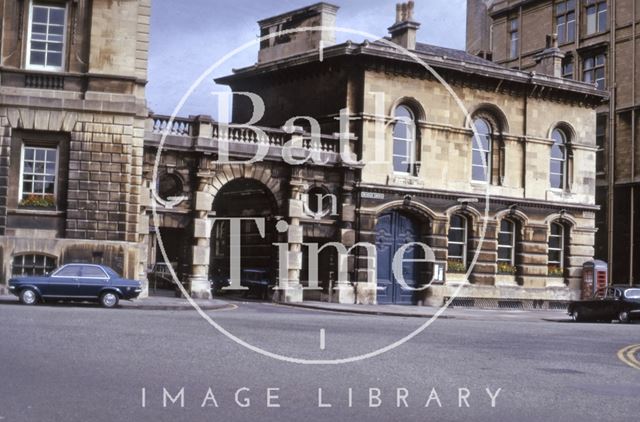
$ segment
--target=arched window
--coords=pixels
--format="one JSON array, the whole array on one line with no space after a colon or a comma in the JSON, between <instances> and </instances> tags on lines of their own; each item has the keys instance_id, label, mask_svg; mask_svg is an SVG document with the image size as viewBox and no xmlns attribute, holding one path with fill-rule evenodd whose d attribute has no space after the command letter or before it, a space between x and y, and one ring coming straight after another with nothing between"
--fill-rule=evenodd
<instances>
[{"instance_id":1,"label":"arched window","mask_svg":"<svg viewBox=\"0 0 640 422\"><path fill-rule=\"evenodd\" d=\"M492 128L489 122L482 118L476 118L473 123L477 133L476 137L474 133L472 145L472 181L490 183L492 164Z\"/></svg>"},{"instance_id":2,"label":"arched window","mask_svg":"<svg viewBox=\"0 0 640 422\"><path fill-rule=\"evenodd\" d=\"M466 269L467 265L467 252L468 230L468 222L466 217L456 214L451 216L448 237L448 256L449 268L453 265L461 265L460 269Z\"/></svg>"},{"instance_id":3,"label":"arched window","mask_svg":"<svg viewBox=\"0 0 640 422\"><path fill-rule=\"evenodd\" d=\"M37 254L25 254L14 256L12 263L12 276L37 276L46 274L54 270L56 266L56 259L47 255Z\"/></svg>"},{"instance_id":4,"label":"arched window","mask_svg":"<svg viewBox=\"0 0 640 422\"><path fill-rule=\"evenodd\" d=\"M562 275L564 270L565 250L565 228L562 224L556 223L552 223L550 226L548 249L548 257L549 275Z\"/></svg>"},{"instance_id":5,"label":"arched window","mask_svg":"<svg viewBox=\"0 0 640 422\"><path fill-rule=\"evenodd\" d=\"M394 172L415 175L416 165L416 126L414 114L408 107L401 105L396 108L394 113L395 123L393 130L393 164Z\"/></svg>"},{"instance_id":6,"label":"arched window","mask_svg":"<svg viewBox=\"0 0 640 422\"><path fill-rule=\"evenodd\" d=\"M498 235L498 266L499 272L511 272L509 267L515 267L516 247L516 223L508 219L503 219L500 224L500 227Z\"/></svg>"},{"instance_id":7,"label":"arched window","mask_svg":"<svg viewBox=\"0 0 640 422\"><path fill-rule=\"evenodd\" d=\"M553 144L551 148L550 169L550 186L554 189L565 189L567 186L567 136L561 129L554 129L552 133Z\"/></svg>"}]
</instances>

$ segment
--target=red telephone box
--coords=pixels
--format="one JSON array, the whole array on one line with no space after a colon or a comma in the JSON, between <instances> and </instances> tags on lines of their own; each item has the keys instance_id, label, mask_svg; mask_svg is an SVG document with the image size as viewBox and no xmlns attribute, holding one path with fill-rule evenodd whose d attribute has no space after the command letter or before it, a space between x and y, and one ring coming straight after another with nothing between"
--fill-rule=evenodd
<instances>
[{"instance_id":1,"label":"red telephone box","mask_svg":"<svg viewBox=\"0 0 640 422\"><path fill-rule=\"evenodd\" d=\"M596 294L604 291L608 284L608 265L606 262L599 260L592 260L594 261L589 261L583 264L583 272L582 295L583 299L589 298Z\"/></svg>"}]
</instances>

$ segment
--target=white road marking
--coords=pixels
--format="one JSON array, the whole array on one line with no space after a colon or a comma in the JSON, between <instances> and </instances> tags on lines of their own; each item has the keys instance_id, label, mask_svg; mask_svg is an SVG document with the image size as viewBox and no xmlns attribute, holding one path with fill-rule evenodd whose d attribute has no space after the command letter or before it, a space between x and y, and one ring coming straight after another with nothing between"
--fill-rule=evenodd
<instances>
[{"instance_id":1,"label":"white road marking","mask_svg":"<svg viewBox=\"0 0 640 422\"><path fill-rule=\"evenodd\" d=\"M320 350L325 350L325 329L321 329L320 332Z\"/></svg>"}]
</instances>

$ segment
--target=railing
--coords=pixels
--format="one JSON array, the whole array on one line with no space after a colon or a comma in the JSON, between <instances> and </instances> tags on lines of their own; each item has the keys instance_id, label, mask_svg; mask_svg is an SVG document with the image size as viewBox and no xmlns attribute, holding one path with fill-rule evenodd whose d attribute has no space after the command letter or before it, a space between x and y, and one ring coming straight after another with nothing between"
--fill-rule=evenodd
<instances>
[{"instance_id":1,"label":"railing","mask_svg":"<svg viewBox=\"0 0 640 422\"><path fill-rule=\"evenodd\" d=\"M24 86L27 88L51 89L58 90L64 90L64 76L57 75L53 74L48 74L28 73L24 75L25 77L25 81Z\"/></svg>"},{"instance_id":2,"label":"railing","mask_svg":"<svg viewBox=\"0 0 640 422\"><path fill-rule=\"evenodd\" d=\"M149 118L152 120L152 133L157 134L164 134L165 132L170 135L185 136L191 136L194 119L190 118L175 118L172 122L169 116L154 115Z\"/></svg>"},{"instance_id":3,"label":"railing","mask_svg":"<svg viewBox=\"0 0 640 422\"><path fill-rule=\"evenodd\" d=\"M319 142L312 142L308 133L298 132L291 134L281 129L260 127L256 126L259 131L243 128L221 126L206 116L177 117L171 121L171 116L159 115L151 115L147 126L152 135L158 136L163 135L182 137L202 137L242 144L264 144L282 147L295 136L303 138L300 145L303 149L333 153L337 153L339 149L339 138L335 136L320 135Z\"/></svg>"}]
</instances>

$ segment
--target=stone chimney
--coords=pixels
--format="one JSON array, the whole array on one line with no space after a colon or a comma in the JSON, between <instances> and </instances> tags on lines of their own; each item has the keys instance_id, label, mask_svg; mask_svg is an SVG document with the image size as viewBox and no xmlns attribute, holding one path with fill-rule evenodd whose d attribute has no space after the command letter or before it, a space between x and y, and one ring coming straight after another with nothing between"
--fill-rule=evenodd
<instances>
[{"instance_id":1,"label":"stone chimney","mask_svg":"<svg viewBox=\"0 0 640 422\"><path fill-rule=\"evenodd\" d=\"M416 34L421 24L415 21L413 15L414 11L414 1L411 0L406 3L400 3L396 5L396 21L388 30L391 35L391 40L395 43L409 50L415 50L416 46Z\"/></svg>"},{"instance_id":2,"label":"stone chimney","mask_svg":"<svg viewBox=\"0 0 640 422\"><path fill-rule=\"evenodd\" d=\"M336 23L336 15L339 7L328 3L321 2L310 6L288 12L259 21L261 38L272 34L272 37L263 40L260 45L258 61L260 63L278 60L287 57L319 49L321 47L328 47L336 43L335 30L329 29L314 31L286 32L297 28L310 27L321 27L334 28Z\"/></svg>"},{"instance_id":3,"label":"stone chimney","mask_svg":"<svg viewBox=\"0 0 640 422\"><path fill-rule=\"evenodd\" d=\"M535 71L538 73L556 77L562 77L562 62L566 55L558 47L558 42L556 33L551 35L547 35L546 40L546 48L542 52L537 54L534 58L536 62Z\"/></svg>"}]
</instances>

